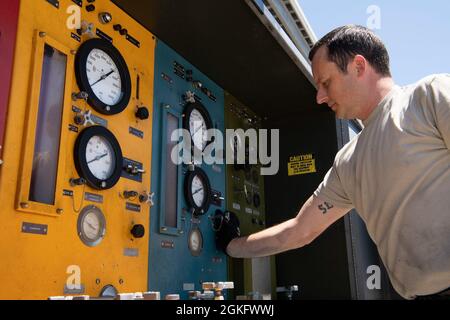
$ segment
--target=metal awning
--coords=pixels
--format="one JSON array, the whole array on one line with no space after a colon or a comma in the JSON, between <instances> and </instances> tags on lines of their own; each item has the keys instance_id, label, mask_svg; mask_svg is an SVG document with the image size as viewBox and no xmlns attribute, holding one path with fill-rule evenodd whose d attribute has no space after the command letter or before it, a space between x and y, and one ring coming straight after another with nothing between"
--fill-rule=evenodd
<instances>
[{"instance_id":1,"label":"metal awning","mask_svg":"<svg viewBox=\"0 0 450 320\"><path fill-rule=\"evenodd\" d=\"M178 1L172 0L112 0L155 35L174 49L223 88L260 114L274 120L303 114L317 107L315 100L315 89L311 82L311 75L304 70L304 62L297 61L290 51L283 47L273 34L274 30L270 25L264 24L261 20L273 18L257 15L266 15L270 11L257 9L261 1L245 0L229 0L225 1L209 0ZM322 112L329 112L328 108L319 107Z\"/></svg>"}]
</instances>

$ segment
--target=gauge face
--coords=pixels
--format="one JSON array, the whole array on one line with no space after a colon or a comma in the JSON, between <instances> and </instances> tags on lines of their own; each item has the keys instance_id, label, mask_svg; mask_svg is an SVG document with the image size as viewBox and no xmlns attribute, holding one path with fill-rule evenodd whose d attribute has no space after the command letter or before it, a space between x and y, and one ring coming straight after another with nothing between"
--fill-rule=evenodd
<instances>
[{"instance_id":1,"label":"gauge face","mask_svg":"<svg viewBox=\"0 0 450 320\"><path fill-rule=\"evenodd\" d=\"M89 54L87 58L86 68L86 72L91 89L97 98L106 105L112 106L117 104L123 96L121 77L116 64L113 60L107 53L100 49L93 49Z\"/></svg>"},{"instance_id":2,"label":"gauge face","mask_svg":"<svg viewBox=\"0 0 450 320\"><path fill-rule=\"evenodd\" d=\"M197 228L193 228L190 232L188 238L188 246L190 251L193 256L199 256L201 253L203 246L203 237L201 231Z\"/></svg>"},{"instance_id":3,"label":"gauge face","mask_svg":"<svg viewBox=\"0 0 450 320\"><path fill-rule=\"evenodd\" d=\"M196 175L193 179L191 187L191 190L194 202L198 207L201 207L204 202L205 196L205 187L200 177Z\"/></svg>"},{"instance_id":4,"label":"gauge face","mask_svg":"<svg viewBox=\"0 0 450 320\"><path fill-rule=\"evenodd\" d=\"M195 168L194 171L190 171L186 174L184 187L185 191L185 195L186 201L191 210L194 215L201 215L205 214L208 210L211 202L212 192L209 180L206 174L203 170L199 168Z\"/></svg>"},{"instance_id":5,"label":"gauge face","mask_svg":"<svg viewBox=\"0 0 450 320\"><path fill-rule=\"evenodd\" d=\"M83 43L78 50L75 59L75 73L79 90L87 93L88 97L87 101L95 110L103 114L110 115L116 114L122 112L128 105L131 95L131 80L128 68L124 59L118 50L110 43L103 39L95 38L97 39L91 39Z\"/></svg>"},{"instance_id":6,"label":"gauge face","mask_svg":"<svg viewBox=\"0 0 450 320\"><path fill-rule=\"evenodd\" d=\"M205 120L202 115L198 109L194 109L190 114L189 125L189 131L192 138L192 142L196 148L200 150L204 150L206 146L207 142L207 126Z\"/></svg>"},{"instance_id":7,"label":"gauge face","mask_svg":"<svg viewBox=\"0 0 450 320\"><path fill-rule=\"evenodd\" d=\"M198 151L202 152L211 141L209 139L208 130L212 128L212 121L206 108L199 102L193 103L188 103L185 108L183 115L183 125L184 129L188 130L191 136L192 142L192 150L196 149Z\"/></svg>"},{"instance_id":8,"label":"gauge face","mask_svg":"<svg viewBox=\"0 0 450 320\"><path fill-rule=\"evenodd\" d=\"M114 151L111 145L105 137L99 136L94 136L89 139L88 145L86 151L86 156L88 167L92 174L98 179L102 180L106 180L110 178L114 171L115 166Z\"/></svg>"},{"instance_id":9,"label":"gauge face","mask_svg":"<svg viewBox=\"0 0 450 320\"><path fill-rule=\"evenodd\" d=\"M104 216L100 209L94 206L88 206L82 210L79 216L78 221L78 234L82 242L86 245L91 247L96 246L102 241L105 235L106 231L106 221Z\"/></svg>"},{"instance_id":10,"label":"gauge face","mask_svg":"<svg viewBox=\"0 0 450 320\"><path fill-rule=\"evenodd\" d=\"M121 176L122 172L123 158L120 146L114 135L107 129L101 126L93 126L85 129L78 135L74 148L74 158L75 166L79 176L84 179L89 186L95 189L100 190L110 189L117 183Z\"/></svg>"}]
</instances>

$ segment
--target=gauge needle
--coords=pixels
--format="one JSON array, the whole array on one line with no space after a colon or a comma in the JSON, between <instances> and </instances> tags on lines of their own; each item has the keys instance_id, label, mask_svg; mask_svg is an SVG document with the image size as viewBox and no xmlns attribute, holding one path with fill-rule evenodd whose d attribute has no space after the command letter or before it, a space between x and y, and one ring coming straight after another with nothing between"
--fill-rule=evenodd
<instances>
[{"instance_id":1,"label":"gauge needle","mask_svg":"<svg viewBox=\"0 0 450 320\"><path fill-rule=\"evenodd\" d=\"M100 155L98 156L91 160L92 161L86 162L89 164L95 161L97 161L108 155L108 153L104 153L106 154Z\"/></svg>"},{"instance_id":2,"label":"gauge needle","mask_svg":"<svg viewBox=\"0 0 450 320\"><path fill-rule=\"evenodd\" d=\"M195 131L192 136L195 136L199 130L204 126L200 125Z\"/></svg>"},{"instance_id":3,"label":"gauge needle","mask_svg":"<svg viewBox=\"0 0 450 320\"><path fill-rule=\"evenodd\" d=\"M94 83L90 85L91 87L104 80L113 73L114 73L114 70L111 70L110 72L104 75L102 75L100 79Z\"/></svg>"},{"instance_id":4,"label":"gauge needle","mask_svg":"<svg viewBox=\"0 0 450 320\"><path fill-rule=\"evenodd\" d=\"M203 190L203 188L200 188L196 190L192 195L193 196L199 192Z\"/></svg>"},{"instance_id":5,"label":"gauge needle","mask_svg":"<svg viewBox=\"0 0 450 320\"><path fill-rule=\"evenodd\" d=\"M91 226L91 229L96 230L98 229L90 223L88 221L87 224L90 228Z\"/></svg>"}]
</instances>

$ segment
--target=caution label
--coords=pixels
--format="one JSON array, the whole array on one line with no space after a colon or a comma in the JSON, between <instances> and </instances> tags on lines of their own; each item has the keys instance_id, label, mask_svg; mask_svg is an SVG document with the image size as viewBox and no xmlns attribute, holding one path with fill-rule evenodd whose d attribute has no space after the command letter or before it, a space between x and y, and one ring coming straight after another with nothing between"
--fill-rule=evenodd
<instances>
[{"instance_id":1,"label":"caution label","mask_svg":"<svg viewBox=\"0 0 450 320\"><path fill-rule=\"evenodd\" d=\"M317 172L316 169L316 163L313 154L305 154L307 155L303 155L293 156L289 158L288 167L288 176L293 176L297 175L308 174Z\"/></svg>"}]
</instances>

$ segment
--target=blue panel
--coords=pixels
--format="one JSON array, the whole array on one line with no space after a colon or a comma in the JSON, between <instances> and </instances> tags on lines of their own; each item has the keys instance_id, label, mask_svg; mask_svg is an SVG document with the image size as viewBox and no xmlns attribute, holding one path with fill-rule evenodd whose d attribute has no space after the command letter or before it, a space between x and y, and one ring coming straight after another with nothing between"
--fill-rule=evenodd
<instances>
[{"instance_id":1,"label":"blue panel","mask_svg":"<svg viewBox=\"0 0 450 320\"><path fill-rule=\"evenodd\" d=\"M214 281L227 281L227 256L216 250L212 225L210 217L214 215L216 209L225 209L225 200L220 207L212 205L206 214L200 217L198 221L192 219L192 214L188 212L183 190L184 178L188 168L184 165L178 166L178 187L173 183L167 184L167 181L175 181L167 171L166 141L167 135L167 116L178 117L180 128L184 104L183 95L188 91L194 92L208 111L213 122L213 126L224 132L224 93L222 89L174 51L162 42L158 41L156 46L155 63L155 81L154 98L152 168L152 192L155 192L155 205L151 208L150 217L151 221L149 256L149 281L148 290L153 291L160 291L162 299L166 294L180 294L182 299L188 299L188 293L185 289L201 291L201 282ZM205 171L209 178L212 189L220 192L225 197L225 165L221 164L207 165L203 163L200 167ZM203 237L203 249L201 255L196 257L191 254L188 247L188 235L191 227L197 223ZM194 88L193 83L182 78L174 72L174 62L180 65L186 70L192 70L192 78L200 82L214 94L215 101L198 89ZM177 209L177 219L172 219L167 228L160 229L165 226L164 219L167 208ZM176 205L166 202L174 198L179 197ZM175 193L165 194L168 187Z\"/></svg>"}]
</instances>

